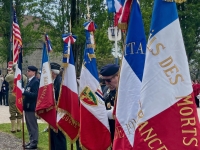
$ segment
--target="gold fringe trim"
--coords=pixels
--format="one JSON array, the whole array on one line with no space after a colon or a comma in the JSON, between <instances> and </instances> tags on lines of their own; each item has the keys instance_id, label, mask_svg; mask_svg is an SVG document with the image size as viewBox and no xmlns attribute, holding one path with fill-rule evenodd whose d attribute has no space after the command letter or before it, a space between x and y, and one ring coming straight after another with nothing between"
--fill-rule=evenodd
<instances>
[{"instance_id":1,"label":"gold fringe trim","mask_svg":"<svg viewBox=\"0 0 200 150\"><path fill-rule=\"evenodd\" d=\"M88 52L88 56L90 60L90 62L92 58L96 58L95 54L89 54Z\"/></svg>"},{"instance_id":2,"label":"gold fringe trim","mask_svg":"<svg viewBox=\"0 0 200 150\"><path fill-rule=\"evenodd\" d=\"M68 66L68 63L64 63L61 65L65 68L69 67Z\"/></svg>"},{"instance_id":3,"label":"gold fringe trim","mask_svg":"<svg viewBox=\"0 0 200 150\"><path fill-rule=\"evenodd\" d=\"M57 111L61 113L65 113L64 117L66 115L67 115L71 121L73 125L74 123L79 129L78 133L74 139L71 139L67 133L58 125L58 122L57 125L60 131L62 131L64 135L68 138L71 144L75 143L79 137L80 131L80 123L73 118L69 112L60 108L58 108Z\"/></svg>"},{"instance_id":4,"label":"gold fringe trim","mask_svg":"<svg viewBox=\"0 0 200 150\"><path fill-rule=\"evenodd\" d=\"M169 2L175 2L180 4L186 2L186 0L164 0L162 1Z\"/></svg>"},{"instance_id":5,"label":"gold fringe trim","mask_svg":"<svg viewBox=\"0 0 200 150\"><path fill-rule=\"evenodd\" d=\"M185 0L175 0L175 2L181 4L179 3L183 3L187 1Z\"/></svg>"},{"instance_id":6,"label":"gold fringe trim","mask_svg":"<svg viewBox=\"0 0 200 150\"><path fill-rule=\"evenodd\" d=\"M63 54L63 57L66 58L70 58L70 54Z\"/></svg>"},{"instance_id":7,"label":"gold fringe trim","mask_svg":"<svg viewBox=\"0 0 200 150\"><path fill-rule=\"evenodd\" d=\"M40 115L36 113L38 112L35 112L35 116L39 118L41 119L39 120L41 120L49 125L50 128L56 133L58 133L58 129L56 129L52 126L49 124L48 123L48 122L44 120L44 119L39 116Z\"/></svg>"},{"instance_id":8,"label":"gold fringe trim","mask_svg":"<svg viewBox=\"0 0 200 150\"><path fill-rule=\"evenodd\" d=\"M127 30L128 26L127 23L118 23L118 28L122 30Z\"/></svg>"},{"instance_id":9,"label":"gold fringe trim","mask_svg":"<svg viewBox=\"0 0 200 150\"><path fill-rule=\"evenodd\" d=\"M95 49L96 47L96 45L94 44L87 44L87 48L91 48Z\"/></svg>"},{"instance_id":10,"label":"gold fringe trim","mask_svg":"<svg viewBox=\"0 0 200 150\"><path fill-rule=\"evenodd\" d=\"M42 113L47 112L53 109L55 107L53 106L50 107L42 110L37 111L38 113L38 115Z\"/></svg>"}]
</instances>

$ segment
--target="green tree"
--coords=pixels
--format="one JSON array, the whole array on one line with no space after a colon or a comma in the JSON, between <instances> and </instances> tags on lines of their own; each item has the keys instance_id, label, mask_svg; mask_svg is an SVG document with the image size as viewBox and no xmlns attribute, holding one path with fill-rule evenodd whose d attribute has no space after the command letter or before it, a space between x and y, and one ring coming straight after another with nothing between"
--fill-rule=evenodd
<instances>
[{"instance_id":1,"label":"green tree","mask_svg":"<svg viewBox=\"0 0 200 150\"><path fill-rule=\"evenodd\" d=\"M40 30L44 30L48 33L55 51L62 54L62 42L61 35L64 33L69 33L70 31L69 23L71 18L72 25L71 32L78 37L76 42L73 48L76 65L79 74L81 68L83 56L84 47L85 43L85 34L83 26L83 23L87 21L87 14L88 12L86 7L87 5L87 1L77 0L59 0L55 1L43 0L39 0L36 2L30 2L26 5L29 9L29 14L39 17L42 21L38 22ZM110 41L108 41L107 34L107 29L109 25L108 21L109 23L107 11L105 5L103 4L103 0L93 0L89 2L91 19L97 24L98 28L95 33L96 47L95 51L96 53L97 59L110 57L111 53L112 45Z\"/></svg>"}]
</instances>

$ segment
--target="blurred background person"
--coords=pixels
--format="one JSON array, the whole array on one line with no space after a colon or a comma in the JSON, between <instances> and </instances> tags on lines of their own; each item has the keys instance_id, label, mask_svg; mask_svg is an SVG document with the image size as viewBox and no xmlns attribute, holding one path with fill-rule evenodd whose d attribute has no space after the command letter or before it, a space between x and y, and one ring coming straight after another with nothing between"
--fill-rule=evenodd
<instances>
[{"instance_id":1,"label":"blurred background person","mask_svg":"<svg viewBox=\"0 0 200 150\"><path fill-rule=\"evenodd\" d=\"M53 79L54 91L54 92L56 103L57 104L59 96L61 83L62 82L62 78L60 74L60 65L56 63L52 62L53 63L50 63L52 79ZM66 138L64 134L58 129L58 133L54 132L51 128L50 130L51 146L51 150L65 150L67 149L66 144Z\"/></svg>"},{"instance_id":2,"label":"blurred background person","mask_svg":"<svg viewBox=\"0 0 200 150\"><path fill-rule=\"evenodd\" d=\"M7 106L9 105L8 100L8 96L9 86L8 88L9 85L7 81L5 80L3 80L2 87L1 86L2 97L3 103L6 107ZM3 78L4 78L4 77L3 76Z\"/></svg>"},{"instance_id":3,"label":"blurred background person","mask_svg":"<svg viewBox=\"0 0 200 150\"><path fill-rule=\"evenodd\" d=\"M3 75L0 75L0 105L3 105L2 100L3 94L1 89L2 89L3 82L4 80ZM5 103L4 104L5 106Z\"/></svg>"}]
</instances>

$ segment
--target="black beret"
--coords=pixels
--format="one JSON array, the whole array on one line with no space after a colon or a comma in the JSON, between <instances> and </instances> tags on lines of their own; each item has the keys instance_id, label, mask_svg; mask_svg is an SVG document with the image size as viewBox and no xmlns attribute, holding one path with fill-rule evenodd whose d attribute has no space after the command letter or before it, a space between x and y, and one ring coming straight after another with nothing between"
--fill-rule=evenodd
<instances>
[{"instance_id":1,"label":"black beret","mask_svg":"<svg viewBox=\"0 0 200 150\"><path fill-rule=\"evenodd\" d=\"M61 70L60 69L61 66L58 64L53 62L51 63L50 64L51 69L57 70Z\"/></svg>"},{"instance_id":2,"label":"black beret","mask_svg":"<svg viewBox=\"0 0 200 150\"><path fill-rule=\"evenodd\" d=\"M37 71L38 69L34 66L28 66L28 69L32 71Z\"/></svg>"},{"instance_id":3,"label":"black beret","mask_svg":"<svg viewBox=\"0 0 200 150\"><path fill-rule=\"evenodd\" d=\"M103 66L100 71L100 74L103 76L110 76L116 74L119 70L119 65L113 64L110 64Z\"/></svg>"}]
</instances>

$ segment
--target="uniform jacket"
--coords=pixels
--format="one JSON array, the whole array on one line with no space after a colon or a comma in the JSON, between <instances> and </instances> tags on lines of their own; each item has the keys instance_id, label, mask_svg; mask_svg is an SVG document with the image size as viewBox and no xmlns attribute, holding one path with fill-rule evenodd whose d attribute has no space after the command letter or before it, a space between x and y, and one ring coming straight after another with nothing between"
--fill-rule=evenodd
<instances>
[{"instance_id":1,"label":"uniform jacket","mask_svg":"<svg viewBox=\"0 0 200 150\"><path fill-rule=\"evenodd\" d=\"M39 87L39 82L37 78L36 77L32 77L34 78L29 82L24 90L24 91L23 95L25 96L23 100L23 107L24 111L35 111L37 99Z\"/></svg>"},{"instance_id":2,"label":"uniform jacket","mask_svg":"<svg viewBox=\"0 0 200 150\"><path fill-rule=\"evenodd\" d=\"M8 86L9 86L8 82L5 80L4 79L1 90L3 94L4 93L8 92L9 88Z\"/></svg>"},{"instance_id":3,"label":"uniform jacket","mask_svg":"<svg viewBox=\"0 0 200 150\"><path fill-rule=\"evenodd\" d=\"M58 74L54 81L54 87L55 97L56 101L58 101L60 90L61 83L62 81L62 77L59 75Z\"/></svg>"}]
</instances>

